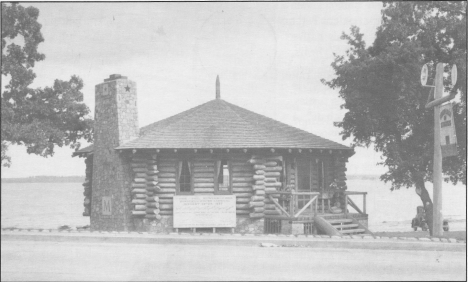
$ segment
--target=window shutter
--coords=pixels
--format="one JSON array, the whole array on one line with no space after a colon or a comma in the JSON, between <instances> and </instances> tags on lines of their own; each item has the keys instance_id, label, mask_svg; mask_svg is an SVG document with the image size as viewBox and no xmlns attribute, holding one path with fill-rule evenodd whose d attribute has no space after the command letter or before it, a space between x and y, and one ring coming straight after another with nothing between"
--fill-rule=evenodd
<instances>
[{"instance_id":1,"label":"window shutter","mask_svg":"<svg viewBox=\"0 0 468 282\"><path fill-rule=\"evenodd\" d=\"M219 161L216 161L216 177L219 177L219 175L221 171L222 167L221 169L221 165L222 161L221 160L217 160Z\"/></svg>"},{"instance_id":2,"label":"window shutter","mask_svg":"<svg viewBox=\"0 0 468 282\"><path fill-rule=\"evenodd\" d=\"M227 161L228 168L229 174L229 180L228 189L229 193L232 193L232 180L233 176L232 169L231 161Z\"/></svg>"},{"instance_id":3,"label":"window shutter","mask_svg":"<svg viewBox=\"0 0 468 282\"><path fill-rule=\"evenodd\" d=\"M184 162L180 161L179 162L178 174L178 178L179 180L181 175L182 169L182 163Z\"/></svg>"},{"instance_id":4,"label":"window shutter","mask_svg":"<svg viewBox=\"0 0 468 282\"><path fill-rule=\"evenodd\" d=\"M287 186L290 182L290 174L289 176L290 170L290 163L289 159L285 158L285 159L283 163L283 182L282 184L283 190L286 190Z\"/></svg>"},{"instance_id":5,"label":"window shutter","mask_svg":"<svg viewBox=\"0 0 468 282\"><path fill-rule=\"evenodd\" d=\"M320 165L321 165L322 181L322 192L325 188L325 175L324 166L324 162L325 161L321 160Z\"/></svg>"}]
</instances>

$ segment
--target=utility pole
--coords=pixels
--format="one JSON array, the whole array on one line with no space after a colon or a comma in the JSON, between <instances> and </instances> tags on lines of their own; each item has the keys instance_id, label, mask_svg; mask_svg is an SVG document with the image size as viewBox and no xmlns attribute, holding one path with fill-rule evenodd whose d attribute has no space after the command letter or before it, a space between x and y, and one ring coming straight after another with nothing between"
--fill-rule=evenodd
<instances>
[{"instance_id":1,"label":"utility pole","mask_svg":"<svg viewBox=\"0 0 468 282\"><path fill-rule=\"evenodd\" d=\"M440 108L442 104L455 98L455 95L450 95L443 97L442 96L444 88L443 82L444 64L439 62L436 67L434 100L425 106L426 109L434 108L434 148L433 171L433 225L432 236L440 237L443 236L442 200L442 159L441 138L440 133L441 129L440 116ZM424 64L421 74L421 82L425 87L426 85L428 73L427 66ZM452 69L452 86L455 85L457 77L456 65Z\"/></svg>"},{"instance_id":2,"label":"utility pole","mask_svg":"<svg viewBox=\"0 0 468 282\"><path fill-rule=\"evenodd\" d=\"M442 201L442 155L440 141L440 119L439 115L440 109L440 105L436 105L438 106L434 106L434 148L433 171L433 236L443 236ZM434 100L436 101L442 97L443 89L443 72L444 68L443 63L438 63L436 69Z\"/></svg>"}]
</instances>

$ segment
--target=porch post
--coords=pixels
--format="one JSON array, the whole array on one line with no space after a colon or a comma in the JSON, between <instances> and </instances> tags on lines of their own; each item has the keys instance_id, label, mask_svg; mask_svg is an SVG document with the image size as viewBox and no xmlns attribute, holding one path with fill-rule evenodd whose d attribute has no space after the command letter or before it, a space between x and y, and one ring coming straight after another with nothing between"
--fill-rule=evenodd
<instances>
[{"instance_id":1,"label":"porch post","mask_svg":"<svg viewBox=\"0 0 468 282\"><path fill-rule=\"evenodd\" d=\"M348 207L347 209L348 203L348 196L349 195L345 194L345 208L344 206L345 210L345 215L349 214L348 213Z\"/></svg>"},{"instance_id":2,"label":"porch post","mask_svg":"<svg viewBox=\"0 0 468 282\"><path fill-rule=\"evenodd\" d=\"M315 217L317 215L318 211L318 194L317 197L315 201L314 200L315 204Z\"/></svg>"},{"instance_id":3,"label":"porch post","mask_svg":"<svg viewBox=\"0 0 468 282\"><path fill-rule=\"evenodd\" d=\"M368 214L366 212L366 194L363 194L363 210L364 214Z\"/></svg>"},{"instance_id":4,"label":"porch post","mask_svg":"<svg viewBox=\"0 0 468 282\"><path fill-rule=\"evenodd\" d=\"M294 207L294 195L291 191L291 196L290 200L289 204L290 202L289 212L292 214L294 214L293 205Z\"/></svg>"},{"instance_id":5,"label":"porch post","mask_svg":"<svg viewBox=\"0 0 468 282\"><path fill-rule=\"evenodd\" d=\"M321 202L322 208L322 212L324 215L324 204L325 202L323 196L323 192L322 195Z\"/></svg>"}]
</instances>

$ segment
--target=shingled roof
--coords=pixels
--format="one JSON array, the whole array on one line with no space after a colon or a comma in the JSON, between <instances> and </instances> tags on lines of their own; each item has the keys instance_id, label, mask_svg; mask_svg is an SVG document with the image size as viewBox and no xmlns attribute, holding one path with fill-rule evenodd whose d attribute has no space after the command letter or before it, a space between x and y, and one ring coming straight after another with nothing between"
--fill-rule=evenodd
<instances>
[{"instance_id":1,"label":"shingled roof","mask_svg":"<svg viewBox=\"0 0 468 282\"><path fill-rule=\"evenodd\" d=\"M166 149L198 149L237 148L273 148L328 149L351 150L353 149L277 121L237 106L220 99L215 99L208 102L173 116L141 128L139 137L120 146L115 149L145 149L149 148ZM93 150L92 145L75 152L74 154L87 153Z\"/></svg>"}]
</instances>

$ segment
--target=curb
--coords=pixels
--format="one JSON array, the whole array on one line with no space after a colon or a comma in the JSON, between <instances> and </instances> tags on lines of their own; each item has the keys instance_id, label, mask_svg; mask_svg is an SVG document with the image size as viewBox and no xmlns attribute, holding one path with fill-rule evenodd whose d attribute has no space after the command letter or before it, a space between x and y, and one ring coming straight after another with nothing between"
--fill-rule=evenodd
<instances>
[{"instance_id":1,"label":"curb","mask_svg":"<svg viewBox=\"0 0 468 282\"><path fill-rule=\"evenodd\" d=\"M392 238L365 236L353 236L353 238L319 235L312 236L300 235L294 235L270 236L273 234L257 234L253 235L213 233L180 233L160 234L144 232L101 232L79 231L61 231L50 229L45 230L21 229L16 229L16 231L2 230L1 235L1 241L22 241L67 242L102 243L123 243L146 244L169 244L192 245L213 245L258 246L263 243L275 244L273 246L294 247L330 248L361 249L404 250L466 252L466 243L454 241L454 239L446 239L443 241L432 241L428 238L421 238L426 240L409 240L403 237L392 237Z\"/></svg>"}]
</instances>

